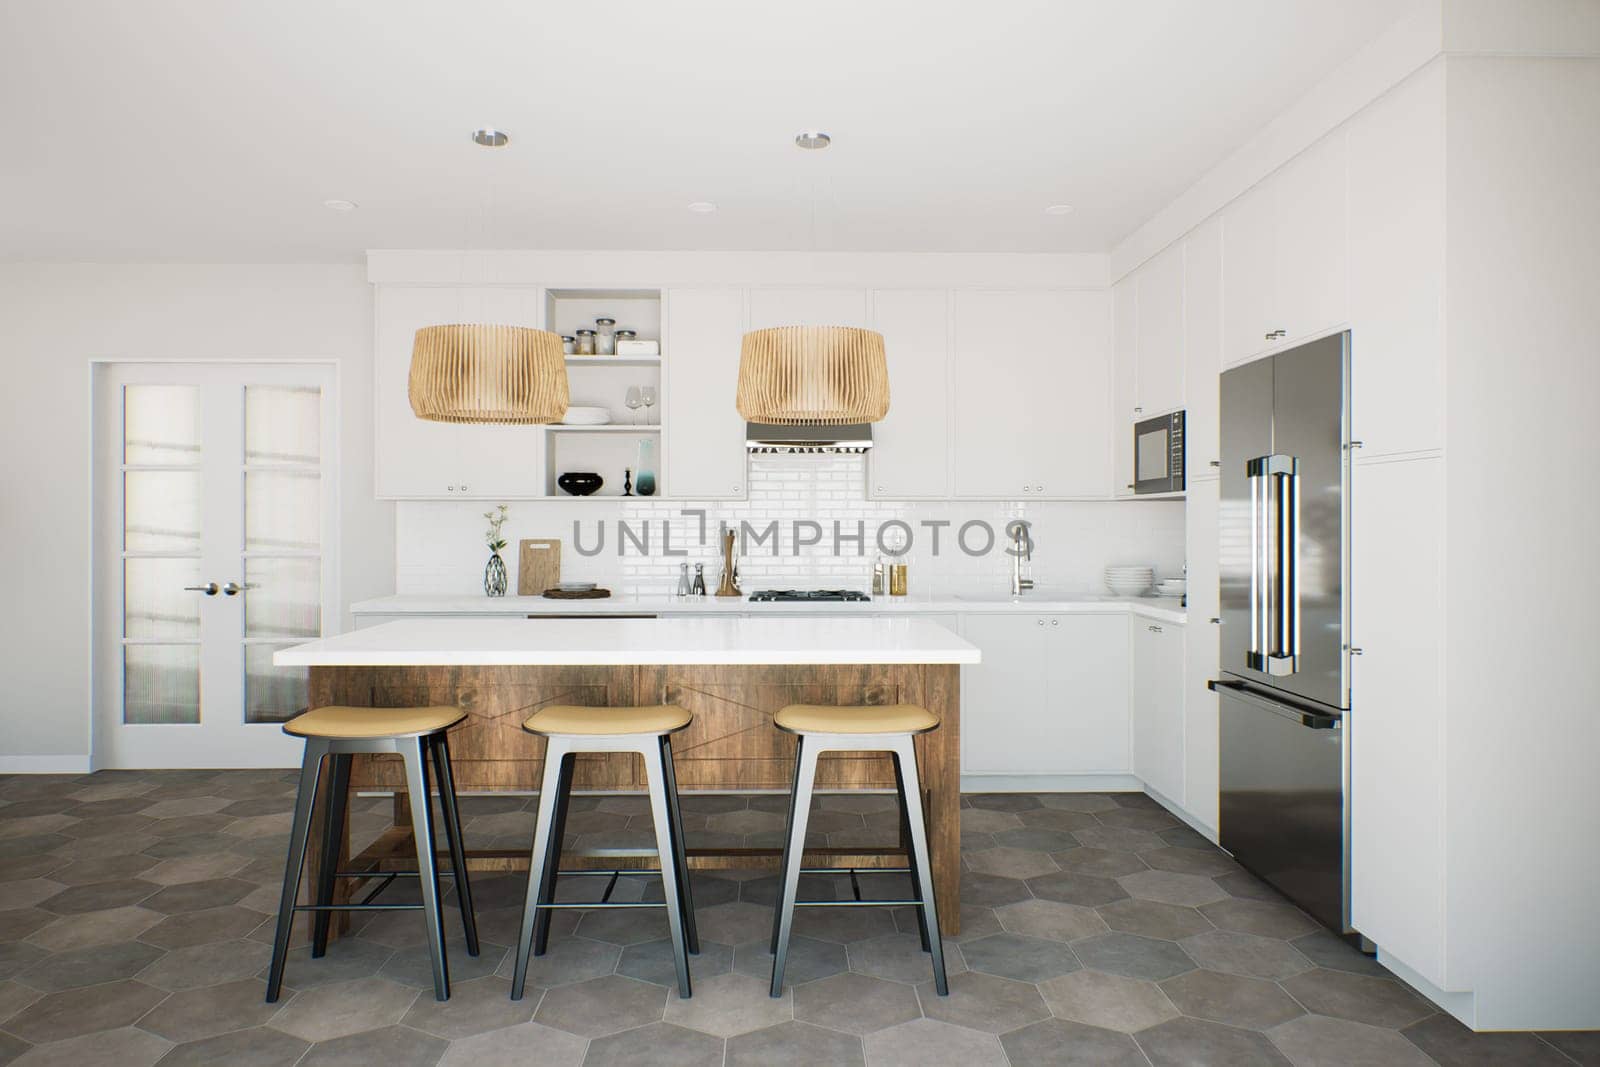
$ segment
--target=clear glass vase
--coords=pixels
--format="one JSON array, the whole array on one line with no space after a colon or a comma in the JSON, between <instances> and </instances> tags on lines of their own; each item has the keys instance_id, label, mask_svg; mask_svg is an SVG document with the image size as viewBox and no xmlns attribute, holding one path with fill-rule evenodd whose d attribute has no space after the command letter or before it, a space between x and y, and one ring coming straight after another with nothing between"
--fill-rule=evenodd
<instances>
[{"instance_id":1,"label":"clear glass vase","mask_svg":"<svg viewBox=\"0 0 1600 1067\"><path fill-rule=\"evenodd\" d=\"M508 573L504 562L498 551L492 552L486 566L483 583L485 595L491 597L502 597L506 595L508 586Z\"/></svg>"},{"instance_id":2,"label":"clear glass vase","mask_svg":"<svg viewBox=\"0 0 1600 1067\"><path fill-rule=\"evenodd\" d=\"M637 471L634 486L636 493L640 496L653 496L657 489L655 470L655 442L651 439L647 438L640 441L638 448Z\"/></svg>"}]
</instances>

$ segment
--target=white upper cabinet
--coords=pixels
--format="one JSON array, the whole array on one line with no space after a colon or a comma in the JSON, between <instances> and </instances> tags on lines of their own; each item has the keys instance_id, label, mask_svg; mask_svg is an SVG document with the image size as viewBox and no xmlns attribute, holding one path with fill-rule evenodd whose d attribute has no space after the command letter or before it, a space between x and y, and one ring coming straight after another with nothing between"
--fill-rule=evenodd
<instances>
[{"instance_id":1,"label":"white upper cabinet","mask_svg":"<svg viewBox=\"0 0 1600 1067\"><path fill-rule=\"evenodd\" d=\"M544 493L544 430L537 426L480 426L431 422L417 418L410 407L407 388L415 330L425 326L457 322L477 322L538 327L541 323L543 298L540 288L378 287L376 298L375 378L375 495L389 499L479 499L539 497Z\"/></svg>"},{"instance_id":2,"label":"white upper cabinet","mask_svg":"<svg viewBox=\"0 0 1600 1067\"><path fill-rule=\"evenodd\" d=\"M1240 362L1263 352L1327 333L1349 318L1349 263L1347 175L1348 152L1343 128L1327 136L1224 208L1224 365Z\"/></svg>"},{"instance_id":3,"label":"white upper cabinet","mask_svg":"<svg viewBox=\"0 0 1600 1067\"><path fill-rule=\"evenodd\" d=\"M1178 624L1154 621L1136 616L1132 618L1133 678L1132 687L1133 771L1151 789L1173 804L1184 805L1184 627Z\"/></svg>"},{"instance_id":4,"label":"white upper cabinet","mask_svg":"<svg viewBox=\"0 0 1600 1067\"><path fill-rule=\"evenodd\" d=\"M1113 309L1114 355L1113 369L1112 442L1114 495L1121 497L1134 496L1134 462L1132 426L1135 420L1137 364L1138 360L1138 278L1136 272L1121 279L1112 289Z\"/></svg>"},{"instance_id":5,"label":"white upper cabinet","mask_svg":"<svg viewBox=\"0 0 1600 1067\"><path fill-rule=\"evenodd\" d=\"M1110 494L1111 299L1108 291L962 291L955 293L953 381L955 496L972 498L1107 498Z\"/></svg>"},{"instance_id":6,"label":"white upper cabinet","mask_svg":"<svg viewBox=\"0 0 1600 1067\"><path fill-rule=\"evenodd\" d=\"M734 288L686 288L667 291L664 369L664 466L666 491L676 498L727 499L742 497L746 491L745 424L736 407L736 391L745 313L744 290Z\"/></svg>"},{"instance_id":7,"label":"white upper cabinet","mask_svg":"<svg viewBox=\"0 0 1600 1067\"><path fill-rule=\"evenodd\" d=\"M1222 220L1215 216L1192 231L1185 240L1184 325L1184 375L1186 482L1192 489L1193 482L1219 476L1220 443L1219 380L1222 353L1223 289Z\"/></svg>"},{"instance_id":8,"label":"white upper cabinet","mask_svg":"<svg viewBox=\"0 0 1600 1067\"><path fill-rule=\"evenodd\" d=\"M749 329L754 330L781 326L808 325L864 327L868 326L867 291L862 289L755 288L749 291Z\"/></svg>"},{"instance_id":9,"label":"white upper cabinet","mask_svg":"<svg viewBox=\"0 0 1600 1067\"><path fill-rule=\"evenodd\" d=\"M872 328L884 335L890 386L890 411L885 419L873 427L874 444L870 454L869 496L885 499L943 498L949 495L949 391L950 385L949 296L945 290L878 290L872 296Z\"/></svg>"},{"instance_id":10,"label":"white upper cabinet","mask_svg":"<svg viewBox=\"0 0 1600 1067\"><path fill-rule=\"evenodd\" d=\"M1167 249L1138 270L1136 403L1133 414L1139 418L1170 412L1182 408L1184 400L1184 247L1180 241Z\"/></svg>"},{"instance_id":11,"label":"white upper cabinet","mask_svg":"<svg viewBox=\"0 0 1600 1067\"><path fill-rule=\"evenodd\" d=\"M1444 64L1435 63L1394 89L1352 120L1349 131L1351 227L1352 435L1363 442L1363 457L1442 448L1444 377L1443 295L1445 238L1445 187Z\"/></svg>"}]
</instances>

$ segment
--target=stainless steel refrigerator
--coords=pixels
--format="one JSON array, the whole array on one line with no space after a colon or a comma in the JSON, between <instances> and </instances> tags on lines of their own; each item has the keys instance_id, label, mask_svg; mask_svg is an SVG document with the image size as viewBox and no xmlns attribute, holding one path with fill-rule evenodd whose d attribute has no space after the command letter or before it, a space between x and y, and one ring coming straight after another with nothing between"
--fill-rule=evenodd
<instances>
[{"instance_id":1,"label":"stainless steel refrigerator","mask_svg":"<svg viewBox=\"0 0 1600 1067\"><path fill-rule=\"evenodd\" d=\"M1239 863L1335 931L1349 932L1349 425L1349 332L1322 338L1226 372L1221 376L1220 577L1222 677L1212 682L1220 704L1220 843Z\"/></svg>"}]
</instances>

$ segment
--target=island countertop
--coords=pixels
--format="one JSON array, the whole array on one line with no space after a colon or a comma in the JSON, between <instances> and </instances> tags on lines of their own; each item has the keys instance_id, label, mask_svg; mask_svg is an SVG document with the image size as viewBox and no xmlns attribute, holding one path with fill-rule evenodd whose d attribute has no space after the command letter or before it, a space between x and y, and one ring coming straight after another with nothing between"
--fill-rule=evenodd
<instances>
[{"instance_id":1,"label":"island countertop","mask_svg":"<svg viewBox=\"0 0 1600 1067\"><path fill-rule=\"evenodd\" d=\"M979 648L932 620L913 617L809 618L703 618L593 619L423 618L401 620L285 648L273 654L277 666L466 666L970 664L980 662Z\"/></svg>"}]
</instances>

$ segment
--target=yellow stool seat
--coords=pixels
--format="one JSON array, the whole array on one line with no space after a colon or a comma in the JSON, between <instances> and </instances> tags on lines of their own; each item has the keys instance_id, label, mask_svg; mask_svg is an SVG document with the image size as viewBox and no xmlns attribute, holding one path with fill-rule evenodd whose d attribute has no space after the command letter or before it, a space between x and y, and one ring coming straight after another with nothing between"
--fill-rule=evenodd
<instances>
[{"instance_id":1,"label":"yellow stool seat","mask_svg":"<svg viewBox=\"0 0 1600 1067\"><path fill-rule=\"evenodd\" d=\"M622 736L672 733L687 726L693 717L688 711L674 704L639 706L581 706L551 705L539 711L523 722L523 730L542 735L585 736Z\"/></svg>"},{"instance_id":2,"label":"yellow stool seat","mask_svg":"<svg viewBox=\"0 0 1600 1067\"><path fill-rule=\"evenodd\" d=\"M940 719L927 709L911 704L861 706L790 705L783 708L774 716L774 724L780 729L790 733L845 734L915 734L929 731L939 726Z\"/></svg>"},{"instance_id":3,"label":"yellow stool seat","mask_svg":"<svg viewBox=\"0 0 1600 1067\"><path fill-rule=\"evenodd\" d=\"M342 706L327 706L309 710L283 724L284 731L295 736L331 739L368 739L390 737L415 737L433 733L449 728L468 717L463 709L453 706L379 708Z\"/></svg>"}]
</instances>

